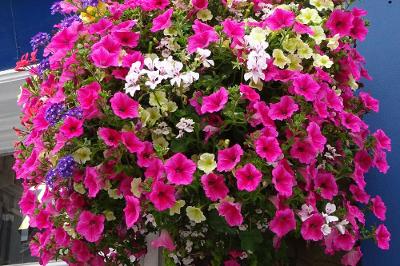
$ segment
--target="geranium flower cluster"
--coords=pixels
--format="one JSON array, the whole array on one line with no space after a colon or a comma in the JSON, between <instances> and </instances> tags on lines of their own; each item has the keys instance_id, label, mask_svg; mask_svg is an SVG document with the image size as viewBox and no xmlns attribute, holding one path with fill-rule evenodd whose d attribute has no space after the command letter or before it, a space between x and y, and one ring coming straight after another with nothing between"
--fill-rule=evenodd
<instances>
[{"instance_id":1,"label":"geranium flower cluster","mask_svg":"<svg viewBox=\"0 0 400 266\"><path fill-rule=\"evenodd\" d=\"M43 62L29 69L32 74L23 86L18 102L22 109L20 139L16 146L14 170L25 188L20 203L22 213L30 218L30 226L38 229L30 244L31 253L44 265L54 259L61 259L72 265L138 265L147 251L147 242L155 248L162 247L167 265L284 265L288 258L286 252L295 238L319 245L327 255L342 253L342 265L356 265L361 257L360 240L373 239L381 249L389 249L390 234L385 226L386 208L381 196L371 195L366 191L365 175L372 166L384 174L389 169L385 153L391 150L391 141L381 128L373 133L362 119L366 113L379 110L379 103L366 91L359 89L363 78L370 79L363 58L355 47L356 42L364 40L367 33L365 11L357 8L347 9L349 1L335 0L263 1L221 0L100 0L96 1L64 0L53 4L52 12L66 15L51 38L42 33L34 37L32 44L34 48L44 45ZM18 69L23 69L36 60L35 52L30 60L27 54L18 64ZM365 216L370 211L380 222L367 227ZM37 195L35 189L45 186L45 192ZM149 234L156 234L156 238L150 241Z\"/></svg>"}]
</instances>

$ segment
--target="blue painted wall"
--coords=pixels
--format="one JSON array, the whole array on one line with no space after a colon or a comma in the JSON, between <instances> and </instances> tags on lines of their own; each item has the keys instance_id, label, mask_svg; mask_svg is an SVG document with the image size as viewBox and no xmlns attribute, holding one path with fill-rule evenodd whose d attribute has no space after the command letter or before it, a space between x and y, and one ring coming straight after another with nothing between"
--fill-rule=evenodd
<instances>
[{"instance_id":1,"label":"blue painted wall","mask_svg":"<svg viewBox=\"0 0 400 266\"><path fill-rule=\"evenodd\" d=\"M363 261L363 266L400 266L400 147L399 143L400 133L400 28L400 0L362 0L356 5L365 9L368 11L368 18L371 23L369 34L364 42L359 45L360 51L366 58L367 64L367 68L373 77L372 81L366 82L366 89L372 93L372 95L380 100L380 112L368 115L367 121L371 126L371 130L375 130L379 128L383 128L392 139L392 152L388 154L388 161L391 167L387 175L383 175L374 170L367 175L367 189L372 195L380 194L387 205L387 226L392 233L391 249L387 251L382 251L378 249L373 241L369 241L364 244L363 249L364 256ZM370 216L367 221L371 224L377 220Z\"/></svg>"},{"instance_id":2,"label":"blue painted wall","mask_svg":"<svg viewBox=\"0 0 400 266\"><path fill-rule=\"evenodd\" d=\"M15 67L15 63L24 53L32 51L29 42L31 37L35 35L38 31L49 32L52 30L52 25L56 23L60 18L51 15L49 9L55 0L0 0L0 70L11 68Z\"/></svg>"}]
</instances>

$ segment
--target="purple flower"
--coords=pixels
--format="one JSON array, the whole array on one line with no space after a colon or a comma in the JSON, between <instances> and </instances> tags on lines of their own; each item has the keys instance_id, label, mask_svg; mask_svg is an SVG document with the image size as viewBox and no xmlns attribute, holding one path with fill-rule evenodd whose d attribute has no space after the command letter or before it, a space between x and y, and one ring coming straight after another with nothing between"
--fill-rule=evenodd
<instances>
[{"instance_id":1,"label":"purple flower","mask_svg":"<svg viewBox=\"0 0 400 266\"><path fill-rule=\"evenodd\" d=\"M56 2L51 6L50 11L51 9L51 14L54 15L58 13L62 14L63 13L62 9L61 4L62 1L58 1Z\"/></svg>"},{"instance_id":2,"label":"purple flower","mask_svg":"<svg viewBox=\"0 0 400 266\"><path fill-rule=\"evenodd\" d=\"M70 16L69 16L63 19L57 26L62 29L71 26L73 22L77 21L81 21L79 17L80 16L74 15Z\"/></svg>"},{"instance_id":3,"label":"purple flower","mask_svg":"<svg viewBox=\"0 0 400 266\"><path fill-rule=\"evenodd\" d=\"M37 50L38 48L43 47L48 43L50 39L50 35L48 33L40 32L31 38L30 43L33 50Z\"/></svg>"},{"instance_id":4,"label":"purple flower","mask_svg":"<svg viewBox=\"0 0 400 266\"><path fill-rule=\"evenodd\" d=\"M81 119L83 118L83 111L81 107L75 107L70 109L64 113L63 118L67 117L68 116L72 116L76 118Z\"/></svg>"},{"instance_id":5,"label":"purple flower","mask_svg":"<svg viewBox=\"0 0 400 266\"><path fill-rule=\"evenodd\" d=\"M52 125L54 125L62 119L64 114L66 110L64 103L54 103L46 110L45 115L45 119Z\"/></svg>"},{"instance_id":6,"label":"purple flower","mask_svg":"<svg viewBox=\"0 0 400 266\"><path fill-rule=\"evenodd\" d=\"M71 155L68 155L60 159L55 169L56 169L57 172L61 177L66 178L71 177L73 173L73 171L76 165L76 163Z\"/></svg>"},{"instance_id":7,"label":"purple flower","mask_svg":"<svg viewBox=\"0 0 400 266\"><path fill-rule=\"evenodd\" d=\"M87 8L89 6L97 6L98 4L98 0L82 0L82 6L83 8Z\"/></svg>"},{"instance_id":8,"label":"purple flower","mask_svg":"<svg viewBox=\"0 0 400 266\"><path fill-rule=\"evenodd\" d=\"M50 65L49 58L43 58L37 67L37 71L39 76L42 76L45 70L49 69L50 67Z\"/></svg>"},{"instance_id":9,"label":"purple flower","mask_svg":"<svg viewBox=\"0 0 400 266\"><path fill-rule=\"evenodd\" d=\"M54 186L54 182L57 176L57 172L56 169L52 168L53 169L49 170L45 177L45 181L46 185L50 188L53 188Z\"/></svg>"}]
</instances>

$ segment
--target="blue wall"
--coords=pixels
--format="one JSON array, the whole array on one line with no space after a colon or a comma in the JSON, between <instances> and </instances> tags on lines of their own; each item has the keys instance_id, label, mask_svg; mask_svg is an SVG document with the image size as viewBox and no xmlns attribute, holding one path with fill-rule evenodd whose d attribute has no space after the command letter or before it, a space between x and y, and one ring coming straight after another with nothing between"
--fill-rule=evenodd
<instances>
[{"instance_id":1,"label":"blue wall","mask_svg":"<svg viewBox=\"0 0 400 266\"><path fill-rule=\"evenodd\" d=\"M388 0L363 0L356 4L356 5L365 9L369 12L368 18L371 22L370 32L365 41L359 45L360 51L366 58L367 64L367 68L374 79L366 83L366 89L371 91L372 95L380 100L380 113L371 114L367 117L367 121L371 126L371 130L375 130L379 128L383 128L392 139L392 152L388 154L388 160L391 167L387 175L383 175L374 170L367 177L367 189L372 195L380 194L387 205L387 226L392 233L391 249L387 251L382 251L378 249L373 241L369 241L364 244L363 249L364 256L363 265L368 266L400 266L400 148L399 144L400 132L400 28L400 0L392 0L390 4ZM371 225L376 221L373 217L369 217L368 221Z\"/></svg>"},{"instance_id":2,"label":"blue wall","mask_svg":"<svg viewBox=\"0 0 400 266\"><path fill-rule=\"evenodd\" d=\"M56 23L60 18L51 15L49 9L55 0L0 0L0 70L11 68L15 67L15 63L24 53L32 51L29 42L31 37L35 35L38 31L49 32L52 30L52 25Z\"/></svg>"}]
</instances>

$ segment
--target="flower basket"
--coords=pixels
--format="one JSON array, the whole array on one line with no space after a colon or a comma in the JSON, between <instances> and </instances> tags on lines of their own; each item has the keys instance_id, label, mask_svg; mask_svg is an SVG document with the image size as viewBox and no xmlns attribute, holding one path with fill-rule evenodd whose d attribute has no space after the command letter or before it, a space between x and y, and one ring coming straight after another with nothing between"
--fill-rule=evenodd
<instances>
[{"instance_id":1,"label":"flower basket","mask_svg":"<svg viewBox=\"0 0 400 266\"><path fill-rule=\"evenodd\" d=\"M383 130L371 131L362 119L365 114L379 109L379 102L361 88L363 78L369 79L364 60L356 48L357 41L363 41L367 33L364 10L348 7L349 1L335 0L285 1L199 0L64 0L53 4L52 13L61 13L66 17L56 26L52 36L41 32L32 39L33 52L17 63L17 69L29 68L32 76L27 79L18 101L22 108L20 138L15 151L15 171L25 187L20 203L22 212L30 219L30 226L38 229L30 244L31 253L44 265L55 258L73 265L138 265L147 252L147 245L163 249L164 265L357 265L362 255L359 245L361 240L373 239L381 249L389 249L390 234L384 224L366 226L365 213L372 212L381 222L385 221L386 207L381 197L366 193L364 175L373 166L383 173L387 172L386 152L391 150L391 142ZM38 50L44 59L33 68ZM37 196L34 191L42 187L45 191ZM155 239L146 241L151 234L157 235Z\"/></svg>"}]
</instances>

